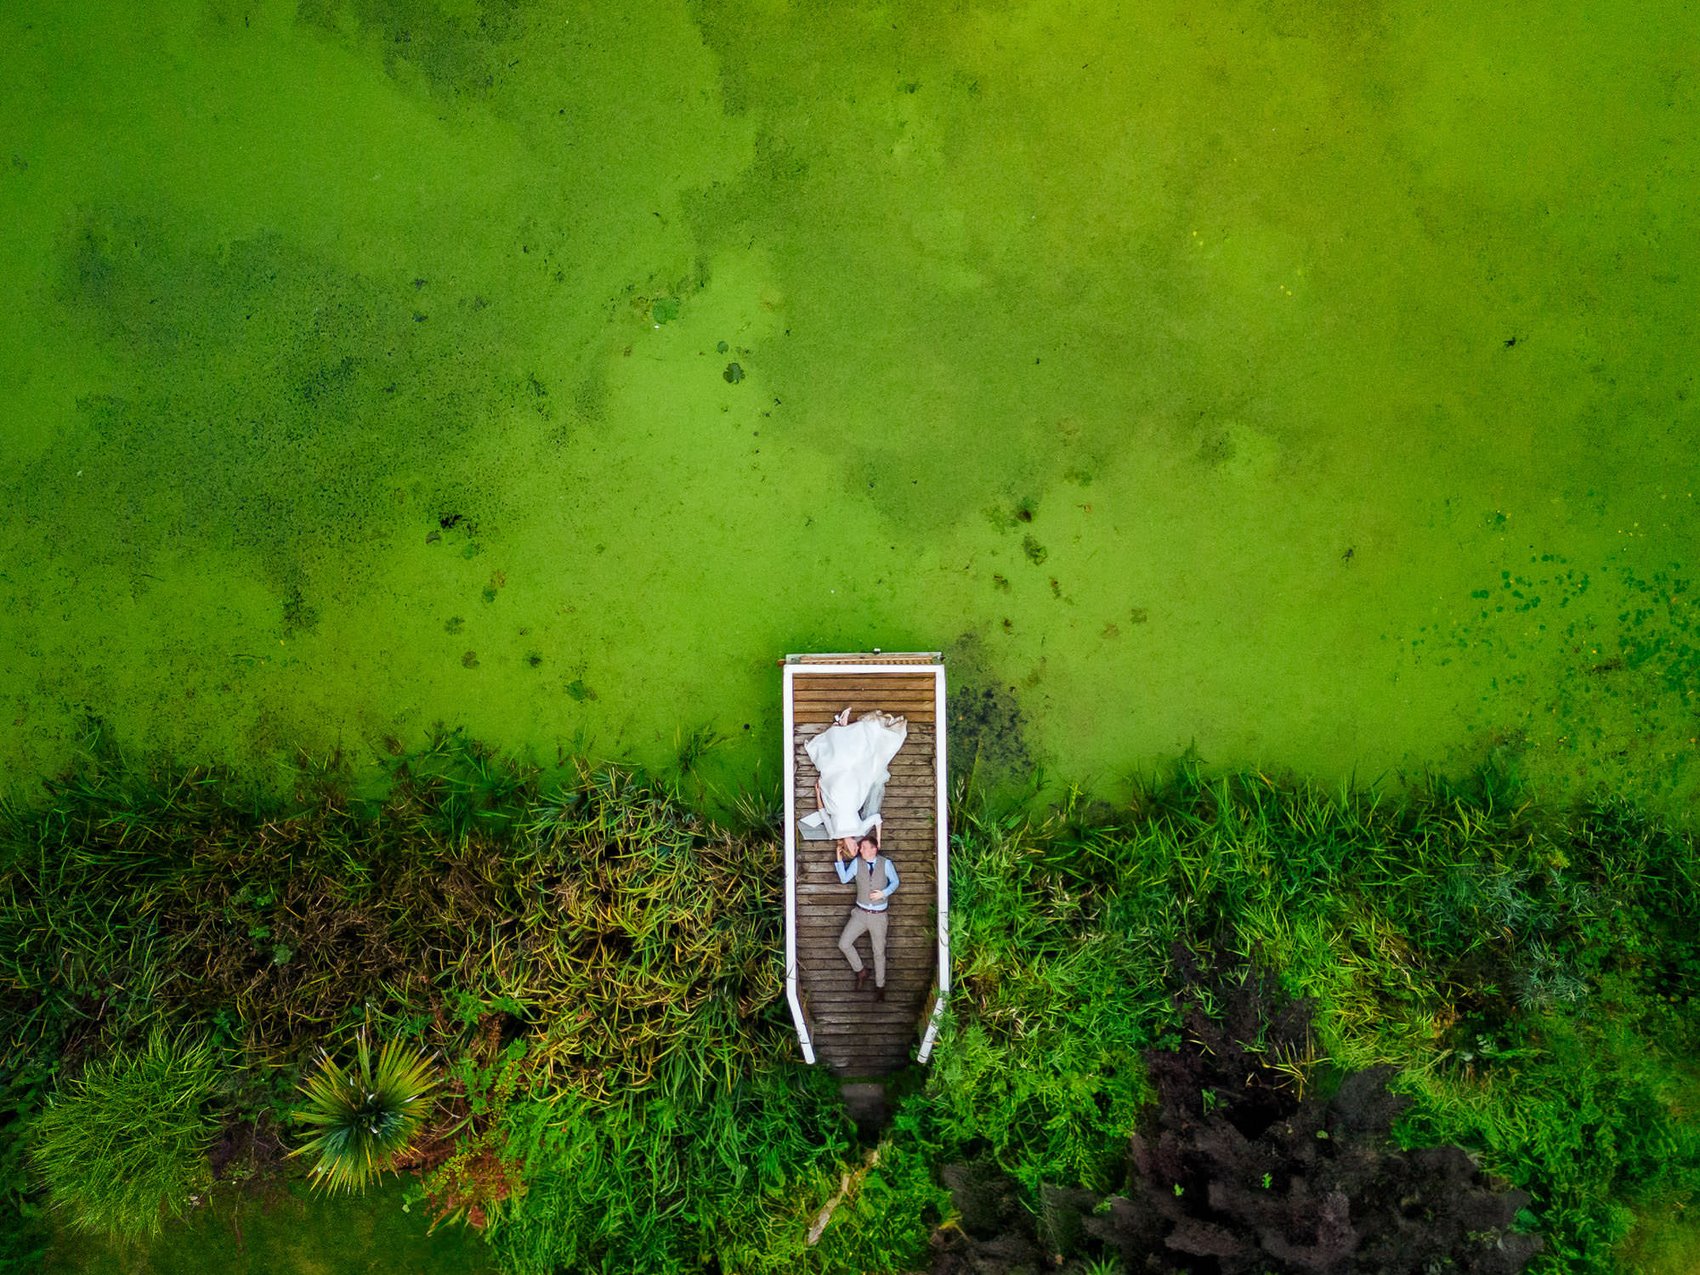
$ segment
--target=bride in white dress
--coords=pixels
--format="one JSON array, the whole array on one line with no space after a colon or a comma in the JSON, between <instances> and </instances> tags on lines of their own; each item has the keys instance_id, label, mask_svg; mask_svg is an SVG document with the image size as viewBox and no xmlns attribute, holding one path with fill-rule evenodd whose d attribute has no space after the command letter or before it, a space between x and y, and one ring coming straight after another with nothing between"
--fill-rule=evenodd
<instances>
[{"instance_id":1,"label":"bride in white dress","mask_svg":"<svg viewBox=\"0 0 1700 1275\"><path fill-rule=\"evenodd\" d=\"M875 709L851 724L847 707L832 725L804 745L820 776L814 788L820 808L800 821L806 839L834 839L842 842L854 853L857 840L871 833L877 846L880 821L877 796L889 780L888 765L906 739L907 719Z\"/></svg>"}]
</instances>

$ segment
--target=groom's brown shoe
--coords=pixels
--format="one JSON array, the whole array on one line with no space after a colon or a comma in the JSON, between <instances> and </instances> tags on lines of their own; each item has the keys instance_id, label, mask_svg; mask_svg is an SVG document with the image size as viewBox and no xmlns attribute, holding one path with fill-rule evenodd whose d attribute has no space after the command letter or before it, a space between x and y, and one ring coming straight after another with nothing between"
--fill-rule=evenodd
<instances>
[{"instance_id":1,"label":"groom's brown shoe","mask_svg":"<svg viewBox=\"0 0 1700 1275\"><path fill-rule=\"evenodd\" d=\"M859 991L863 989L868 978L869 972L866 968L855 972L855 990Z\"/></svg>"},{"instance_id":2,"label":"groom's brown shoe","mask_svg":"<svg viewBox=\"0 0 1700 1275\"><path fill-rule=\"evenodd\" d=\"M876 986L874 997L876 1002L884 1002L886 995L885 990L883 986Z\"/></svg>"}]
</instances>

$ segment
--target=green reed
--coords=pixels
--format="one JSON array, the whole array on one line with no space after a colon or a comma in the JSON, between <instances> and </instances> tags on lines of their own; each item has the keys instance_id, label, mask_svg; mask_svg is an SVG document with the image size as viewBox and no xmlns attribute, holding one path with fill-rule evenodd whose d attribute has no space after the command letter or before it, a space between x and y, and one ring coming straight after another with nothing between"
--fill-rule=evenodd
<instances>
[{"instance_id":1,"label":"green reed","mask_svg":"<svg viewBox=\"0 0 1700 1275\"><path fill-rule=\"evenodd\" d=\"M205 1042L155 1031L141 1048L117 1050L60 1086L40 1116L33 1154L52 1204L74 1227L120 1240L159 1233L164 1218L183 1216L194 1194L211 1183L206 1154L219 1126L208 1105L218 1078L213 1053Z\"/></svg>"}]
</instances>

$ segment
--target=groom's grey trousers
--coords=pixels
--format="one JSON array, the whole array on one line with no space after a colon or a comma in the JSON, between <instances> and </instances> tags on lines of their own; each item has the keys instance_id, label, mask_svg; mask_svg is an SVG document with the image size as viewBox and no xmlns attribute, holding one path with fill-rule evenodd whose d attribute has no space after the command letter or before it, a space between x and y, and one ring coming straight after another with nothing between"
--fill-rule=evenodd
<instances>
[{"instance_id":1,"label":"groom's grey trousers","mask_svg":"<svg viewBox=\"0 0 1700 1275\"><path fill-rule=\"evenodd\" d=\"M873 955L875 985L884 988L886 969L886 944L888 911L872 912L854 905L838 944L854 972L862 972L864 965L854 945L863 932L868 934Z\"/></svg>"}]
</instances>

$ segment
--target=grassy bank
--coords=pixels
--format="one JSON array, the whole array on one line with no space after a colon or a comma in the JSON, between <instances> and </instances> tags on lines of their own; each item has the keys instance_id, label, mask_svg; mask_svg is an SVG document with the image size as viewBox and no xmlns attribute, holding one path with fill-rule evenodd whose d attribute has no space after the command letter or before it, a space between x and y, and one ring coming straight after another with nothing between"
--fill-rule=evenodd
<instances>
[{"instance_id":1,"label":"grassy bank","mask_svg":"<svg viewBox=\"0 0 1700 1275\"><path fill-rule=\"evenodd\" d=\"M780 983L779 841L760 801L727 826L711 824L654 781L588 765L560 785L452 735L422 755L390 762L388 795L356 802L337 766L302 767L292 803L247 794L230 775L138 765L100 747L37 806L7 810L0 849L0 1064L13 1115L5 1126L9 1201L37 1208L44 1194L26 1156L45 1102L92 1062L124 1052L164 1024L210 1043L223 1078L207 1104L221 1201L299 1172L279 1161L296 1081L319 1045L346 1054L356 1031L406 1038L437 1055L445 1089L407 1178L415 1216L438 1217L455 1247L480 1228L499 1270L895 1270L989 1259L987 1245L1025 1244L1081 1268L1126 1257L1100 1223L1156 1198L1129 1134L1222 1102L1199 1042L1238 1050L1293 1121L1374 1090L1353 1077L1386 1077L1389 1132L1365 1152L1406 1173L1398 1148L1463 1147L1476 1190L1516 1205L1513 1232L1541 1237L1531 1271L1658 1270L1689 1242L1675 1218L1700 1183L1693 993L1700 966L1700 861L1693 839L1616 800L1559 811L1532 807L1495 771L1388 799L1252 773L1209 778L1185 762L1127 802L1000 806L957 792L952 874L958 996L935 1066L906 1080L892 1131L877 1149L858 1148L827 1083L797 1066ZM165 1245L222 1244L202 1215L166 1231ZM53 1260L74 1270L81 1248L61 1239ZM1282 1160L1263 1189L1304 1175ZM810 1223L838 1195L830 1220L811 1244ZM1374 1223L1367 1195L1352 1216Z\"/></svg>"},{"instance_id":2,"label":"grassy bank","mask_svg":"<svg viewBox=\"0 0 1700 1275\"><path fill-rule=\"evenodd\" d=\"M405 1213L404 1187L394 1183L355 1199L311 1197L303 1185L291 1184L260 1192L229 1190L215 1194L185 1223L168 1229L157 1241L124 1244L68 1230L56 1234L45 1263L45 1275L121 1270L133 1275L180 1275L215 1270L227 1275L392 1275L492 1275L499 1268L476 1234L456 1227L427 1235L427 1221L416 1208Z\"/></svg>"}]
</instances>

